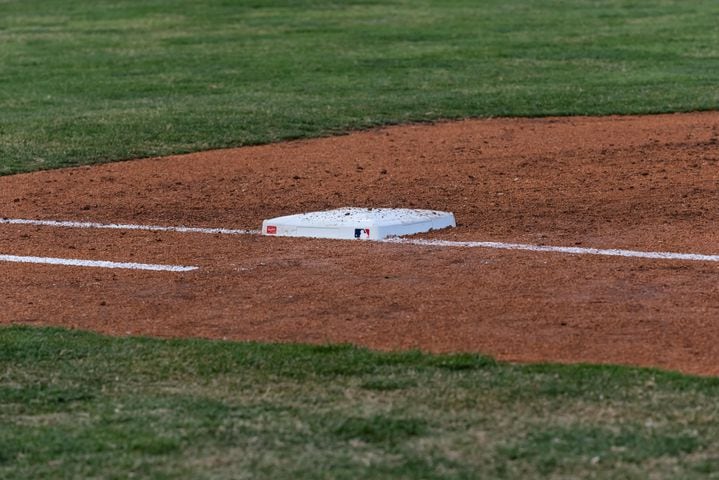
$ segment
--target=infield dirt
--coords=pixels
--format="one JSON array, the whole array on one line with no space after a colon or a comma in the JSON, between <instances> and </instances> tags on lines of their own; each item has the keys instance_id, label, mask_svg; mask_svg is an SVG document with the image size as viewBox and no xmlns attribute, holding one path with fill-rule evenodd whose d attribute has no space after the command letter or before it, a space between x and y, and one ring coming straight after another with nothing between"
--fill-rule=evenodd
<instances>
[{"instance_id":1,"label":"infield dirt","mask_svg":"<svg viewBox=\"0 0 719 480\"><path fill-rule=\"evenodd\" d=\"M54 325L94 330L115 335L140 334L167 337L191 336L245 340L326 343L347 342L379 349L420 349L433 352L480 352L504 360L633 364L711 375L719 375L719 263L566 255L562 254L246 236L66 229L34 226L0 225L0 254L27 255L200 266L199 271L177 274L2 263L0 267L0 285L3 295L0 324ZM334 137L27 174L0 178L0 217L258 229L263 218L347 206L428 208L455 212L458 228L422 236L426 238L719 254L719 112L635 117L496 119L391 127Z\"/></svg>"}]
</instances>

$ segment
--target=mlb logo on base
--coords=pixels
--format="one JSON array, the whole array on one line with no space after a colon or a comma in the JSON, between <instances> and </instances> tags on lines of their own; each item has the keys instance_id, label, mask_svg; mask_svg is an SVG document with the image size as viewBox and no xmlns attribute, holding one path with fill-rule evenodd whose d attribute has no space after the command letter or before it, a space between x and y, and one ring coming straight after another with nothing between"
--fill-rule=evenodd
<instances>
[{"instance_id":1,"label":"mlb logo on base","mask_svg":"<svg viewBox=\"0 0 719 480\"><path fill-rule=\"evenodd\" d=\"M370 238L370 229L366 228L355 228L354 231L354 238L357 239L366 239Z\"/></svg>"}]
</instances>

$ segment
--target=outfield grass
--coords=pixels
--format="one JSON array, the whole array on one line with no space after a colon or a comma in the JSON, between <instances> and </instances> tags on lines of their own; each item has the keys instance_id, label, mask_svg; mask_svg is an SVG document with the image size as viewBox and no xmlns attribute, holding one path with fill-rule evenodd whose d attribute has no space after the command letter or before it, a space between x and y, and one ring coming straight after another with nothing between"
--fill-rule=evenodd
<instances>
[{"instance_id":1,"label":"outfield grass","mask_svg":"<svg viewBox=\"0 0 719 480\"><path fill-rule=\"evenodd\" d=\"M719 379L695 378L650 370L588 366L518 366L498 363L480 356L432 356L415 353L383 354L346 346L322 347L215 342L199 340L165 341L136 338L110 338L72 331L0 327L0 478L126 478L131 475L154 478L425 478L705 478L719 475Z\"/></svg>"},{"instance_id":2,"label":"outfield grass","mask_svg":"<svg viewBox=\"0 0 719 480\"><path fill-rule=\"evenodd\" d=\"M472 116L523 116L657 112L715 109L719 106L716 73L719 69L719 4L714 0L602 0L402 0L284 1L106 0L1 0L0 5L0 174L320 135L381 124Z\"/></svg>"}]
</instances>

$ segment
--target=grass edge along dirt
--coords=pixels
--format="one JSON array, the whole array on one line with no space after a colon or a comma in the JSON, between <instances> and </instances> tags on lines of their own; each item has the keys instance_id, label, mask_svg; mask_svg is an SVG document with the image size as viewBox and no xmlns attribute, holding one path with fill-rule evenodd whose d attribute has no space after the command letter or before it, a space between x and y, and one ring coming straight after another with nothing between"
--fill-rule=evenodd
<instances>
[{"instance_id":1,"label":"grass edge along dirt","mask_svg":"<svg viewBox=\"0 0 719 480\"><path fill-rule=\"evenodd\" d=\"M121 477L130 473L144 477L247 478L498 478L588 477L621 478L706 478L719 470L719 379L694 377L656 370L613 366L517 365L501 363L479 355L431 355L418 352L382 353L345 345L331 346L243 343L203 340L164 340L134 337L115 338L68 329L17 327L0 327L0 478Z\"/></svg>"},{"instance_id":2,"label":"grass edge along dirt","mask_svg":"<svg viewBox=\"0 0 719 480\"><path fill-rule=\"evenodd\" d=\"M560 0L552 2L533 0L451 0L331 1L327 0L235 2L175 0L86 2L82 0L24 2L9 0L0 3L0 174L321 136L381 125L472 117L628 114L708 110L719 108L715 71L719 71L719 32L715 27L719 6L714 0L645 2L630 0Z\"/></svg>"}]
</instances>

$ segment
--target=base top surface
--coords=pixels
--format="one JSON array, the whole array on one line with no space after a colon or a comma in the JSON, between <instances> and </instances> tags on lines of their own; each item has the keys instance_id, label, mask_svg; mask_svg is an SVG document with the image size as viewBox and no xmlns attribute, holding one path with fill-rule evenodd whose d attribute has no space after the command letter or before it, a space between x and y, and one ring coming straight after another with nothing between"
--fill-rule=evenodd
<instances>
[{"instance_id":1,"label":"base top surface","mask_svg":"<svg viewBox=\"0 0 719 480\"><path fill-rule=\"evenodd\" d=\"M274 218L264 221L262 231L263 235L288 236L300 236L320 238L375 239L425 232L435 229L455 226L453 213L430 210L412 209L373 208L345 207L328 211L310 212Z\"/></svg>"}]
</instances>

